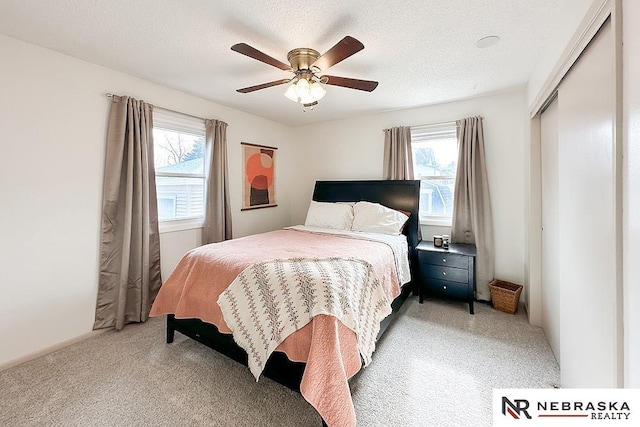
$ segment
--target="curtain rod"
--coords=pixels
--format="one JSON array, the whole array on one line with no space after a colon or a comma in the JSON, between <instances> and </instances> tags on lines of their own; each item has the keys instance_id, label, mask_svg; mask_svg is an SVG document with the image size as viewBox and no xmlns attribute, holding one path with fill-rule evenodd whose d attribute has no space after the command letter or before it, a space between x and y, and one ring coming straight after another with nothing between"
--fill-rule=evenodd
<instances>
[{"instance_id":1,"label":"curtain rod","mask_svg":"<svg viewBox=\"0 0 640 427\"><path fill-rule=\"evenodd\" d=\"M417 125L413 125L407 126L411 129L417 129L433 127L443 125L454 125L458 127L455 120L451 120L453 121L446 121L434 123L425 124ZM383 129L384 132L387 129Z\"/></svg>"},{"instance_id":2,"label":"curtain rod","mask_svg":"<svg viewBox=\"0 0 640 427\"><path fill-rule=\"evenodd\" d=\"M170 109L158 106L151 104L152 105L154 109L164 110L164 111L173 113L181 115L204 121L208 120L207 119L197 116ZM110 98L116 97L120 97L121 96L110 93L106 93L105 95Z\"/></svg>"},{"instance_id":3,"label":"curtain rod","mask_svg":"<svg viewBox=\"0 0 640 427\"><path fill-rule=\"evenodd\" d=\"M452 120L450 121L446 121L434 123L425 124L409 126L413 129L416 128L421 128L451 124L455 124L457 128L459 126L456 124L456 120ZM475 116L478 117L482 120L485 118L481 116Z\"/></svg>"},{"instance_id":4,"label":"curtain rod","mask_svg":"<svg viewBox=\"0 0 640 427\"><path fill-rule=\"evenodd\" d=\"M454 120L449 120L451 121L446 121L434 123L425 124L417 125L411 125L410 128L420 128L436 126L452 124L456 124L456 121Z\"/></svg>"}]
</instances>

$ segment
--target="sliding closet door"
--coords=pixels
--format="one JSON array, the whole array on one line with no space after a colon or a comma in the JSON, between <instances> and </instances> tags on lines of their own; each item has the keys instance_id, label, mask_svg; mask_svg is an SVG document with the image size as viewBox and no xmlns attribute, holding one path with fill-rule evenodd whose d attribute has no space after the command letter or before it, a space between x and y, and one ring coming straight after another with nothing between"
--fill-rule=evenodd
<instances>
[{"instance_id":1,"label":"sliding closet door","mask_svg":"<svg viewBox=\"0 0 640 427\"><path fill-rule=\"evenodd\" d=\"M559 259L560 254L559 245L559 229L558 166L558 139L558 101L556 97L555 99L540 116L541 136L541 190L543 195L542 206L542 293L542 325L557 360L561 365L560 340L560 287L559 272L560 268Z\"/></svg>"},{"instance_id":2,"label":"sliding closet door","mask_svg":"<svg viewBox=\"0 0 640 427\"><path fill-rule=\"evenodd\" d=\"M616 250L617 246L616 227L616 185L614 137L615 99L615 62L612 25L608 20L561 83L558 90L558 126L559 134L558 171L559 229L558 236L559 282L561 341L560 357L562 387L618 387L618 364L617 287Z\"/></svg>"}]
</instances>

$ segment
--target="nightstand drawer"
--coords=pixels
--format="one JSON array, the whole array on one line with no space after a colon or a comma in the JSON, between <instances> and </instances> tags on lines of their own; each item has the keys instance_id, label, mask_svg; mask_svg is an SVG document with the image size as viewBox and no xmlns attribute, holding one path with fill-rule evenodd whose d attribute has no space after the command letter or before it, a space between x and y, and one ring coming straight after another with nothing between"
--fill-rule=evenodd
<instances>
[{"instance_id":1,"label":"nightstand drawer","mask_svg":"<svg viewBox=\"0 0 640 427\"><path fill-rule=\"evenodd\" d=\"M437 265L422 264L421 269L427 280L432 279L436 279L450 281L467 284L469 281L469 273L468 269L448 267Z\"/></svg>"},{"instance_id":2,"label":"nightstand drawer","mask_svg":"<svg viewBox=\"0 0 640 427\"><path fill-rule=\"evenodd\" d=\"M468 268L469 262L467 256L439 252L435 252L419 251L419 258L421 263L433 264L453 267L464 268Z\"/></svg>"},{"instance_id":3,"label":"nightstand drawer","mask_svg":"<svg viewBox=\"0 0 640 427\"><path fill-rule=\"evenodd\" d=\"M416 248L418 256L417 270L419 279L420 302L422 303L424 293L447 298L463 300L469 304L470 315L474 313L473 307L475 295L475 265L476 249L474 245L458 244L451 244L448 249L434 247L431 241L421 241Z\"/></svg>"},{"instance_id":4,"label":"nightstand drawer","mask_svg":"<svg viewBox=\"0 0 640 427\"><path fill-rule=\"evenodd\" d=\"M459 283L436 279L429 279L426 284L426 289L428 293L454 298L465 299L470 298L470 289L467 283Z\"/></svg>"}]
</instances>

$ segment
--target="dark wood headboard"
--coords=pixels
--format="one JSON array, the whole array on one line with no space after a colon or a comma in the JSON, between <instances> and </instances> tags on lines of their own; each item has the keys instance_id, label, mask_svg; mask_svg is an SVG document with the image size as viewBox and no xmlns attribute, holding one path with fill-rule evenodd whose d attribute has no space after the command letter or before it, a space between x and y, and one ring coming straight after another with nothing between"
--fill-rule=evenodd
<instances>
[{"instance_id":1,"label":"dark wood headboard","mask_svg":"<svg viewBox=\"0 0 640 427\"><path fill-rule=\"evenodd\" d=\"M367 180L365 181L316 181L312 200L320 202L348 202L367 201L380 204L393 209L412 213L402 231L407 237L411 255L415 260L415 249L421 238L420 226L418 217L420 192L420 180Z\"/></svg>"}]
</instances>

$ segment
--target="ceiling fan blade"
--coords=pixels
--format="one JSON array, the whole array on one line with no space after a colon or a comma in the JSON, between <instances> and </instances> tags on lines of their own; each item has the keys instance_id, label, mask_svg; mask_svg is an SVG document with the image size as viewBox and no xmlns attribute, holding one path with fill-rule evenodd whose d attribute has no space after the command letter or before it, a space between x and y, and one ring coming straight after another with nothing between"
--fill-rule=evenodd
<instances>
[{"instance_id":1,"label":"ceiling fan blade","mask_svg":"<svg viewBox=\"0 0 640 427\"><path fill-rule=\"evenodd\" d=\"M354 89L371 92L378 86L378 82L375 81L363 80L333 76L323 75L321 79L327 79L326 84L344 87Z\"/></svg>"},{"instance_id":2,"label":"ceiling fan blade","mask_svg":"<svg viewBox=\"0 0 640 427\"><path fill-rule=\"evenodd\" d=\"M232 46L231 49L232 50L257 60L281 69L287 71L291 70L291 66L280 61L250 46L245 43L239 43Z\"/></svg>"},{"instance_id":3,"label":"ceiling fan blade","mask_svg":"<svg viewBox=\"0 0 640 427\"><path fill-rule=\"evenodd\" d=\"M266 88L283 84L287 83L291 81L291 79L281 79L283 80L279 80L266 83L258 85L237 89L237 92L243 93L247 93L259 90Z\"/></svg>"},{"instance_id":4,"label":"ceiling fan blade","mask_svg":"<svg viewBox=\"0 0 640 427\"><path fill-rule=\"evenodd\" d=\"M321 70L325 70L363 49L364 49L364 45L356 39L350 36L346 36L334 46L316 60L313 65Z\"/></svg>"}]
</instances>

